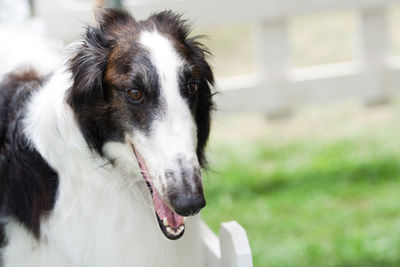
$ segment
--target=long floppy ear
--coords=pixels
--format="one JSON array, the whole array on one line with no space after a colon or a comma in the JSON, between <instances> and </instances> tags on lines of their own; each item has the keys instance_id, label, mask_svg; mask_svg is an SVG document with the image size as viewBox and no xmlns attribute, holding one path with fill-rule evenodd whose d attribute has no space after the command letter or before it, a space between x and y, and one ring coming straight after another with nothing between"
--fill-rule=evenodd
<instances>
[{"instance_id":1,"label":"long floppy ear","mask_svg":"<svg viewBox=\"0 0 400 267\"><path fill-rule=\"evenodd\" d=\"M116 40L119 34L130 25L135 22L132 16L125 11L113 9L99 9L95 15L98 26L96 27L88 26L82 45L78 49L76 56L69 61L70 69L73 76L73 94L82 95L90 95L94 97L106 97L106 93L104 87L103 80L107 59Z\"/></svg>"},{"instance_id":2,"label":"long floppy ear","mask_svg":"<svg viewBox=\"0 0 400 267\"><path fill-rule=\"evenodd\" d=\"M197 67L197 70L200 78L200 82L198 91L199 95L195 117L196 123L198 127L197 130L197 154L200 164L203 168L207 167L207 163L204 150L208 140L211 125L211 113L215 108L215 104L212 98L213 94L210 88L214 86L214 76L210 65L206 60L207 56L210 54L206 47L201 44L198 40L199 37L195 37L186 39L186 44Z\"/></svg>"},{"instance_id":3,"label":"long floppy ear","mask_svg":"<svg viewBox=\"0 0 400 267\"><path fill-rule=\"evenodd\" d=\"M78 48L75 56L69 62L73 80L72 86L68 92L67 101L74 111L78 122L85 138L89 146L94 149L101 155L103 143L108 133L104 129L104 121L107 117L108 105L108 98L106 85L104 78L107 67L107 60L119 36L132 27L134 20L127 12L113 9L101 9L96 14L96 19L98 23L97 27L88 26L83 42ZM113 124L110 120L109 124Z\"/></svg>"},{"instance_id":4,"label":"long floppy ear","mask_svg":"<svg viewBox=\"0 0 400 267\"><path fill-rule=\"evenodd\" d=\"M71 59L69 63L73 78L73 87L71 88L72 92L71 96L84 95L95 95L99 97L102 97L104 93L103 84L103 77L107 59L110 48L110 43L105 40L101 29L88 26L84 40L75 57Z\"/></svg>"}]
</instances>

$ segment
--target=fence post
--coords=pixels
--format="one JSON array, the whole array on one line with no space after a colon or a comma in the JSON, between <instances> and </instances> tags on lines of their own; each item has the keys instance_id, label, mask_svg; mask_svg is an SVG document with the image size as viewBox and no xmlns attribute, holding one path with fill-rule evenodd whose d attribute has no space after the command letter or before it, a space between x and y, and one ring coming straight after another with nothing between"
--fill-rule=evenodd
<instances>
[{"instance_id":1,"label":"fence post","mask_svg":"<svg viewBox=\"0 0 400 267\"><path fill-rule=\"evenodd\" d=\"M252 256L250 247L248 239L245 231L235 220L230 222L222 223L219 234L221 254L221 267L252 267Z\"/></svg>"},{"instance_id":2,"label":"fence post","mask_svg":"<svg viewBox=\"0 0 400 267\"><path fill-rule=\"evenodd\" d=\"M220 243L218 238L203 220L200 220L201 233L204 252L204 261L205 267L221 267L220 261L221 261Z\"/></svg>"},{"instance_id":3,"label":"fence post","mask_svg":"<svg viewBox=\"0 0 400 267\"><path fill-rule=\"evenodd\" d=\"M391 94L387 81L387 72L386 61L388 54L389 41L388 40L388 27L386 19L386 6L378 6L376 7L370 7L361 9L360 19L361 51L360 59L363 72L366 78L365 89L365 96L366 104L375 104L384 103L390 100Z\"/></svg>"},{"instance_id":4,"label":"fence post","mask_svg":"<svg viewBox=\"0 0 400 267\"><path fill-rule=\"evenodd\" d=\"M289 98L290 94L288 92L288 75L290 63L290 54L289 43L288 24L286 18L276 18L274 19L268 19L258 22L256 29L256 42L255 59L258 70L258 74L266 91L265 96L267 106L259 108L272 116L277 116L288 115L291 102Z\"/></svg>"}]
</instances>

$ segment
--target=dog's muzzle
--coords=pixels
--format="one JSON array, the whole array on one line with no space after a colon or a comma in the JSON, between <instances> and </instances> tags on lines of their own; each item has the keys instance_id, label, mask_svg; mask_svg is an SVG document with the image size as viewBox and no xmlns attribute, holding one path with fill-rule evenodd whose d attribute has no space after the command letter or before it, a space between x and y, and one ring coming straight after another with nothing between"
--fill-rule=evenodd
<instances>
[{"instance_id":1,"label":"dog's muzzle","mask_svg":"<svg viewBox=\"0 0 400 267\"><path fill-rule=\"evenodd\" d=\"M197 214L205 205L205 201L203 193L203 188L201 180L201 173L199 167L195 167L187 161L178 158L172 168L165 172L166 188L164 188L161 195L154 186L153 180L147 167L145 161L135 149L132 144L142 174L150 190L154 204L157 221L162 231L167 238L173 240L179 239L183 235L185 228L185 220L187 216Z\"/></svg>"},{"instance_id":2,"label":"dog's muzzle","mask_svg":"<svg viewBox=\"0 0 400 267\"><path fill-rule=\"evenodd\" d=\"M168 185L168 191L167 195L171 206L177 214L184 216L188 216L197 214L206 204L204 196L203 189L201 174L199 167L193 167L188 163L181 159L179 159L177 164L178 168L174 171L168 170L165 175Z\"/></svg>"}]
</instances>

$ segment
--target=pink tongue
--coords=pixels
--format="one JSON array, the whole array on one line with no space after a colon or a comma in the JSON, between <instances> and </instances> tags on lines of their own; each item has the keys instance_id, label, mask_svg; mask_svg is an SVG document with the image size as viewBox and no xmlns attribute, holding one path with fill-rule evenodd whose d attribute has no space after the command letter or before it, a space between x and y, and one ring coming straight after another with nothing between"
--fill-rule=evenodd
<instances>
[{"instance_id":1,"label":"pink tongue","mask_svg":"<svg viewBox=\"0 0 400 267\"><path fill-rule=\"evenodd\" d=\"M180 216L170 209L161 198L155 189L154 187L153 190L153 199L155 207L155 209L160 219L163 220L163 218L167 218L170 227L176 230L177 229L183 224L183 221L184 217Z\"/></svg>"},{"instance_id":2,"label":"pink tongue","mask_svg":"<svg viewBox=\"0 0 400 267\"><path fill-rule=\"evenodd\" d=\"M183 223L183 219L185 219L181 216L180 216L170 209L161 198L156 190L153 185L151 180L148 175L148 170L146 165L143 159L135 149L133 148L138 161L139 166L142 172L142 174L146 181L149 182L152 187L153 193L153 199L155 207L155 209L160 219L162 220L165 218L167 218L169 226L175 230L177 230Z\"/></svg>"}]
</instances>

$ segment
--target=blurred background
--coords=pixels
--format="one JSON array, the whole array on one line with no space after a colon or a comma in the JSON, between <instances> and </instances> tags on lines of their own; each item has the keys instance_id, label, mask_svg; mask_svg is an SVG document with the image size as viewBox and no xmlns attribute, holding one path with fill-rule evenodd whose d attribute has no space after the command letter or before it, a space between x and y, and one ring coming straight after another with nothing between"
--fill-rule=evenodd
<instances>
[{"instance_id":1,"label":"blurred background","mask_svg":"<svg viewBox=\"0 0 400 267\"><path fill-rule=\"evenodd\" d=\"M400 0L150 0L101 1L87 0L0 0L0 74L25 62L35 61L41 68L50 69L58 63L53 59L65 46L81 37L85 24L93 22L93 7L101 5L126 7L140 20L155 11L170 9L181 12L194 26L193 34L205 34L203 41L213 53L211 60L217 79L217 104L208 151L210 166L204 178L207 206L202 213L203 220L218 234L220 222L236 220L246 229L253 253L254 266L400 266L400 98Z\"/></svg>"}]
</instances>

